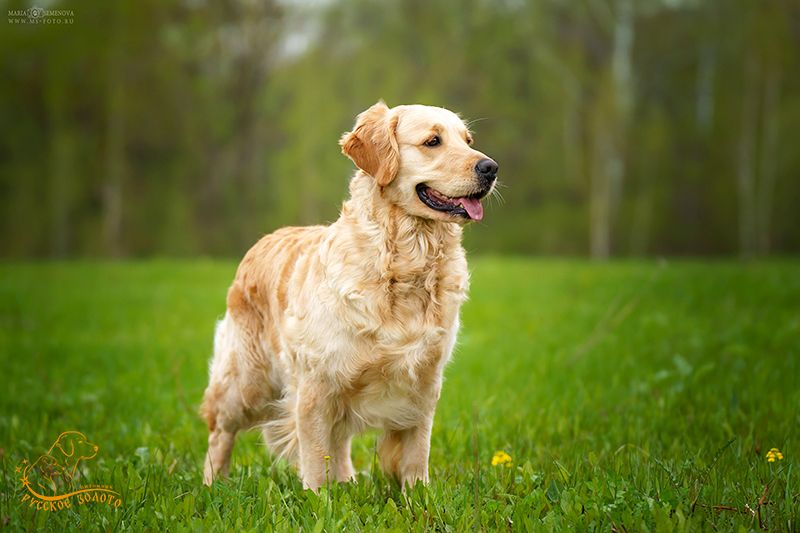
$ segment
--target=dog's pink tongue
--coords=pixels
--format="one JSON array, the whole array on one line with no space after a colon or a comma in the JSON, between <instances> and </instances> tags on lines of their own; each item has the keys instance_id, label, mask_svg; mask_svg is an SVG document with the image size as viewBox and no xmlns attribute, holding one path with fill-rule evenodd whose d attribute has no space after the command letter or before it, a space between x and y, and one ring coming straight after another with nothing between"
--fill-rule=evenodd
<instances>
[{"instance_id":1,"label":"dog's pink tongue","mask_svg":"<svg viewBox=\"0 0 800 533\"><path fill-rule=\"evenodd\" d=\"M460 204L467 212L470 218L477 221L482 220L483 216L483 207L478 199L464 197L459 199Z\"/></svg>"}]
</instances>

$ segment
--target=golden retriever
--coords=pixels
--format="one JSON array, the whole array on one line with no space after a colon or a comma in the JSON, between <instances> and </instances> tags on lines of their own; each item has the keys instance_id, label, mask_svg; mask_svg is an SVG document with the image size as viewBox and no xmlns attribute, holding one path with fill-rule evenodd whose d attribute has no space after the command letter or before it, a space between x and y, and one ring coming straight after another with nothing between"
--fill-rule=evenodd
<instances>
[{"instance_id":1,"label":"golden retriever","mask_svg":"<svg viewBox=\"0 0 800 533\"><path fill-rule=\"evenodd\" d=\"M203 482L227 475L236 432L259 425L271 452L297 465L304 487L315 490L330 478L341 482L355 478L350 455L351 437L368 427L383 430L377 450L383 471L397 478L404 490L418 481L427 482L431 429L445 365L451 355L459 326L459 307L466 298L469 276L461 240L463 224L483 217L482 199L493 190L498 167L494 161L471 147L472 136L461 118L446 109L419 105L388 107L381 101L359 114L354 129L339 140L343 151L359 168L350 182L350 197L343 205L339 219L329 226L283 228L262 238L245 254L227 295L227 313L217 324L209 380L201 410L210 430Z\"/></svg>"}]
</instances>

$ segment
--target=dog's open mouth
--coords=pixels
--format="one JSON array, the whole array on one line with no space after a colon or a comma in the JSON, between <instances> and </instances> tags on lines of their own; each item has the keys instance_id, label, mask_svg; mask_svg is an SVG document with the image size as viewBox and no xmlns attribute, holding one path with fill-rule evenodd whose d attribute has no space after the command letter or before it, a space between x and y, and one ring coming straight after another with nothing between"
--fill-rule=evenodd
<instances>
[{"instance_id":1,"label":"dog's open mouth","mask_svg":"<svg viewBox=\"0 0 800 533\"><path fill-rule=\"evenodd\" d=\"M450 214L454 216L459 216L478 221L483 218L483 207L480 201L486 194L486 192L480 192L472 194L468 196L454 198L445 195L421 182L416 188L418 196L423 203L432 209Z\"/></svg>"}]
</instances>

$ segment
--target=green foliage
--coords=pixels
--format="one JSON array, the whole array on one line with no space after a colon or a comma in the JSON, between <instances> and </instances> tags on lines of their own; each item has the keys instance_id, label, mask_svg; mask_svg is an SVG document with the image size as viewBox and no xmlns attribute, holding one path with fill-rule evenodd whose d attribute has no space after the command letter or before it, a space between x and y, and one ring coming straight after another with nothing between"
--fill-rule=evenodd
<instances>
[{"instance_id":1,"label":"green foliage","mask_svg":"<svg viewBox=\"0 0 800 533\"><path fill-rule=\"evenodd\" d=\"M464 0L342 0L327 2L128 0L105 2L48 2L74 11L73 25L7 25L0 35L0 220L3 257L139 255L240 255L257 236L284 225L326 222L335 218L353 168L335 144L357 113L382 97L391 105L419 102L452 108L471 120L479 148L500 162L503 202L489 207L486 222L467 235L470 248L500 253L606 254L759 254L800 251L795 199L800 197L800 156L795 146L800 128L800 62L796 3L779 0L682 2L618 0L585 2ZM0 6L20 10L27 5L9 0Z\"/></svg>"},{"instance_id":2,"label":"green foliage","mask_svg":"<svg viewBox=\"0 0 800 533\"><path fill-rule=\"evenodd\" d=\"M796 261L753 262L749 264L617 262L597 266L580 262L485 258L473 261L472 297L463 310L463 331L447 376L433 431L430 484L404 495L377 471L374 433L356 440L353 459L360 473L356 484L331 485L317 495L304 491L293 470L270 459L255 433L241 435L235 451L231 479L207 489L200 482L207 430L195 411L204 389L215 316L219 317L235 264L210 262L0 264L0 360L5 384L0 392L0 523L17 530L128 529L132 530L337 531L585 530L590 531L748 531L763 526L775 531L791 531L800 520L797 472L800 384L800 321L796 310L800 292L800 270ZM14 466L43 452L61 431L78 428L101 446L97 459L85 463L83 482L113 484L125 502L117 512L94 504L48 514L23 507ZM492 455L502 449L513 458L511 466L491 466ZM771 447L778 447L786 458L770 464L764 456Z\"/></svg>"}]
</instances>

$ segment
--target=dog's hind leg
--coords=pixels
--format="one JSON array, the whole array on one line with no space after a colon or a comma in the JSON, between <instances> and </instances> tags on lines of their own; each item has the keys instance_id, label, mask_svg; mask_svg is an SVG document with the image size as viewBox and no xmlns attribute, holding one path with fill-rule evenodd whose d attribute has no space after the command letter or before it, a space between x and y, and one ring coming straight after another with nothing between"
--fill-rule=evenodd
<instances>
[{"instance_id":1,"label":"dog's hind leg","mask_svg":"<svg viewBox=\"0 0 800 533\"><path fill-rule=\"evenodd\" d=\"M217 325L214 341L214 354L210 367L209 385L205 392L201 413L208 423L209 431L209 447L205 462L204 480L209 485L214 478L227 475L235 437L239 431L260 425L269 420L276 402L280 398L281 381L267 357L264 335L265 327L263 315L245 294L239 283L233 283L228 294L228 310L225 316Z\"/></svg>"},{"instance_id":2,"label":"dog's hind leg","mask_svg":"<svg viewBox=\"0 0 800 533\"><path fill-rule=\"evenodd\" d=\"M245 408L238 393L240 377L239 361L241 345L240 338L241 331L227 314L224 319L218 323L215 335L214 350L214 357L211 363L209 384L206 390L200 411L201 415L207 422L209 430L208 445L204 468L204 483L209 486L215 478L227 476L236 434L246 423Z\"/></svg>"},{"instance_id":3,"label":"dog's hind leg","mask_svg":"<svg viewBox=\"0 0 800 533\"><path fill-rule=\"evenodd\" d=\"M231 455L235 440L235 433L224 431L218 428L210 433L208 441L208 450L206 456L204 470L204 484L209 485L218 477L226 477L228 474Z\"/></svg>"},{"instance_id":4,"label":"dog's hind leg","mask_svg":"<svg viewBox=\"0 0 800 533\"><path fill-rule=\"evenodd\" d=\"M229 469L231 455L235 441L237 428L231 425L231 420L226 419L223 405L225 395L218 384L212 382L207 389L201 409L201 413L207 421L209 426L208 449L206 455L204 467L204 483L209 486L215 478L227 476Z\"/></svg>"}]
</instances>

